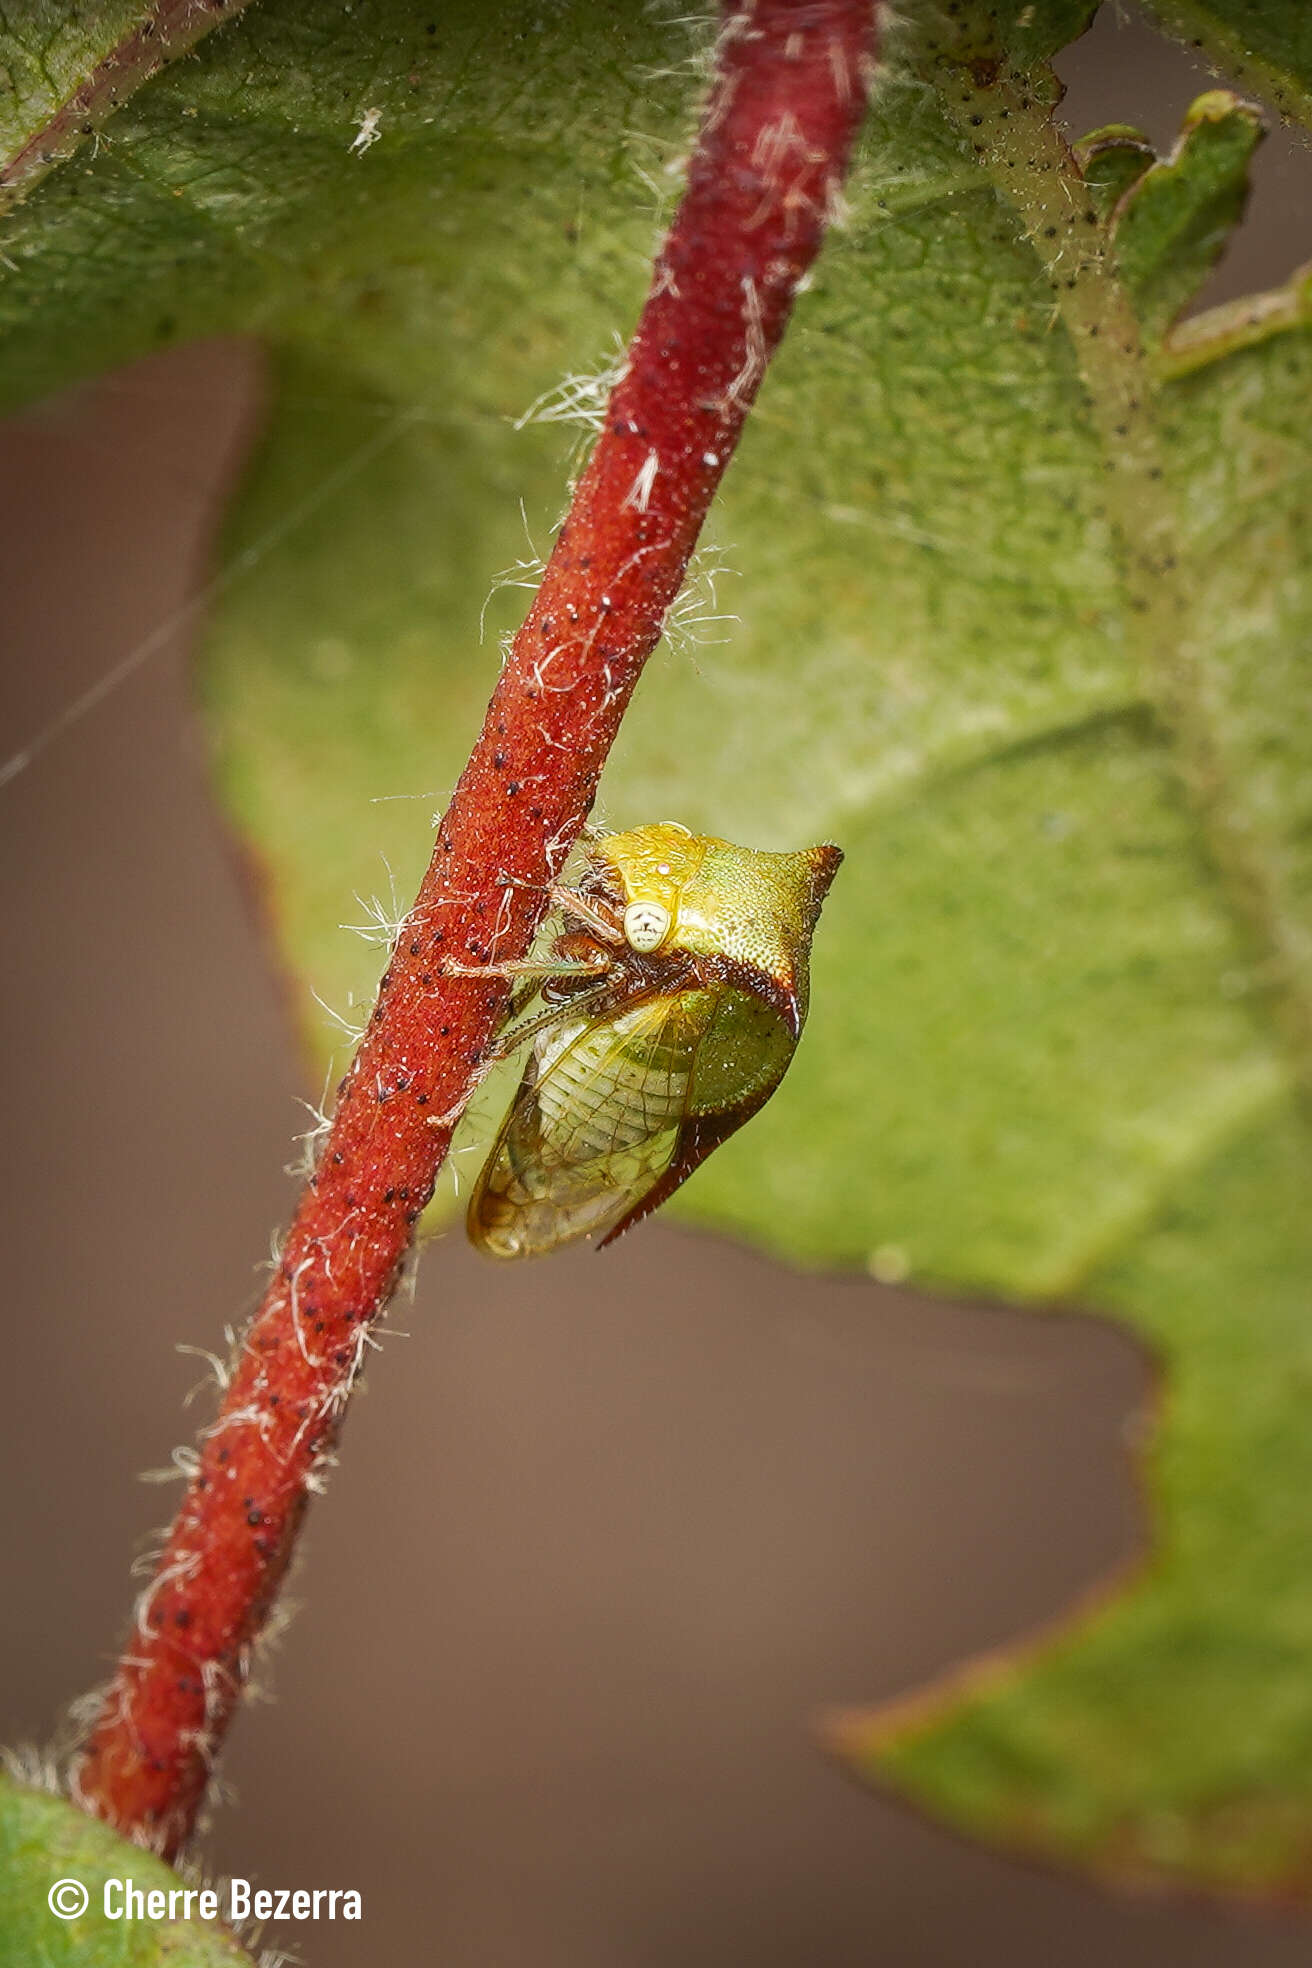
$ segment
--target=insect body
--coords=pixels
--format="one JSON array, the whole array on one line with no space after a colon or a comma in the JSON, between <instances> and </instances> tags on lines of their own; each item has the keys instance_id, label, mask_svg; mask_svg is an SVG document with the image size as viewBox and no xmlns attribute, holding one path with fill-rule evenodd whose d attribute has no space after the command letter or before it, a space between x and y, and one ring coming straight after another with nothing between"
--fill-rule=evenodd
<instances>
[{"instance_id":1,"label":"insect body","mask_svg":"<svg viewBox=\"0 0 1312 1968\"><path fill-rule=\"evenodd\" d=\"M791 853L762 853L662 822L596 840L577 888L557 890L557 903L579 925L556 937L550 962L507 968L540 984L544 1010L517 1030L534 1042L515 1098L474 1189L468 1212L469 1236L488 1255L510 1258L540 1254L584 1236L608 1242L660 1205L723 1140L754 1114L779 1084L796 1048L807 1013L810 941L822 902L842 857L831 844ZM512 1027L503 1050L517 1043Z\"/></svg>"}]
</instances>

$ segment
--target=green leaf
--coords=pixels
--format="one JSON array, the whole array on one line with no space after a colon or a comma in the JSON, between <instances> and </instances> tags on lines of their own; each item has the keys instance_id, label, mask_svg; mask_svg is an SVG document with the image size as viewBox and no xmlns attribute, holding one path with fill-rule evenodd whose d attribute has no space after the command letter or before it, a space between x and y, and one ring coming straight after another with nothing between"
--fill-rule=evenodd
<instances>
[{"instance_id":1,"label":"green leaf","mask_svg":"<svg viewBox=\"0 0 1312 1968\"><path fill-rule=\"evenodd\" d=\"M1175 152L1136 176L1117 203L1113 233L1118 264L1146 333L1159 336L1189 302L1219 257L1248 200L1248 164L1263 133L1260 111L1223 90L1213 90L1196 99L1189 111Z\"/></svg>"},{"instance_id":2,"label":"green leaf","mask_svg":"<svg viewBox=\"0 0 1312 1968\"><path fill-rule=\"evenodd\" d=\"M1149 0L1151 12L1165 29L1213 61L1234 85L1261 96L1282 113L1312 128L1312 13L1303 0Z\"/></svg>"},{"instance_id":3,"label":"green leaf","mask_svg":"<svg viewBox=\"0 0 1312 1968\"><path fill-rule=\"evenodd\" d=\"M1090 1280L1089 1301L1127 1316L1170 1367L1169 1416L1152 1454L1160 1528L1148 1577L1115 1602L1086 1609L1054 1646L1000 1660L885 1716L850 1718L839 1737L860 1768L949 1815L960 1826L1042 1853L1061 1848L1105 1877L1197 1877L1240 1892L1302 1893L1312 1801L1312 1713L1300 1694L1312 1621L1305 1490L1291 1487L1312 1475L1303 1417L1310 1381L1307 1280L1312 1273L1306 1122L1287 1105L1270 1115L1181 1185L1145 1235Z\"/></svg>"},{"instance_id":4,"label":"green leaf","mask_svg":"<svg viewBox=\"0 0 1312 1968\"><path fill-rule=\"evenodd\" d=\"M100 0L92 8L70 7L61 0L25 0L21 7L8 9L0 23L0 215L22 200L50 170L70 158L141 83L239 12L246 0L178 6L167 0Z\"/></svg>"},{"instance_id":5,"label":"green leaf","mask_svg":"<svg viewBox=\"0 0 1312 1968\"><path fill-rule=\"evenodd\" d=\"M1156 163L1156 155L1147 137L1132 125L1112 124L1095 130L1074 146L1074 156L1100 215L1105 219L1123 196Z\"/></svg>"},{"instance_id":6,"label":"green leaf","mask_svg":"<svg viewBox=\"0 0 1312 1968\"><path fill-rule=\"evenodd\" d=\"M0 1968L150 1968L250 1968L251 1959L218 1923L182 1917L188 1884L160 1860L53 1794L21 1786L0 1772ZM145 1918L122 1918L123 1897L116 1887L110 1904L118 1918L106 1915L105 1883L129 1881L143 1893L173 1894L176 1919L168 1918L168 1897L159 1903L163 1918L150 1917L150 1902L144 1900ZM49 1901L62 1883L58 1902L68 1912L57 1917ZM87 1908L79 1915L71 1911L80 1901L79 1886L87 1895ZM199 1916L198 1888L192 1887L191 1910Z\"/></svg>"},{"instance_id":7,"label":"green leaf","mask_svg":"<svg viewBox=\"0 0 1312 1968\"><path fill-rule=\"evenodd\" d=\"M1312 1731L1312 1454L1300 1343L1312 1146L1298 1098L1312 1071L1312 712L1304 651L1312 634L1312 336L1293 307L1264 339L1203 341L1190 374L1164 382L1144 345L1204 274L1254 126L1242 106L1198 118L1180 155L1123 190L1117 240L1048 117L1057 89L1040 59L1088 10L1028 5L999 20L986 6L898 37L836 229L742 441L696 592L645 678L602 788L614 824L668 817L768 848L834 837L849 851L818 933L811 1024L782 1091L688 1186L681 1211L805 1262L857 1265L943 1287L1111 1310L1153 1346L1171 1388L1153 1444L1155 1570L1044 1656L1017 1658L914 1712L847 1724L860 1764L970 1830L1098 1868L1247 1890L1299 1891L1312 1814L1301 1744ZM571 2L525 32L515 0L452 3L429 23L396 0L363 0L347 15L291 0L253 13L134 100L85 176L50 179L0 234L0 387L11 402L180 334L254 330L273 350L276 403L231 529L202 682L221 789L253 855L319 1072L334 1042L312 991L347 1015L370 996L381 953L338 925L377 929L414 890L438 807L462 765L523 597L512 588L549 541L578 436L560 421L635 318L671 161L686 149L704 44L672 15Z\"/></svg>"},{"instance_id":8,"label":"green leaf","mask_svg":"<svg viewBox=\"0 0 1312 1968\"><path fill-rule=\"evenodd\" d=\"M1101 0L1044 0L1042 5L1031 4L1031 0L992 0L988 6L956 11L960 17L960 29L983 49L1005 51L1013 62L1032 71L1086 31Z\"/></svg>"},{"instance_id":9,"label":"green leaf","mask_svg":"<svg viewBox=\"0 0 1312 1968\"><path fill-rule=\"evenodd\" d=\"M0 70L4 85L0 90L0 169L18 154L124 39L152 10L140 0L104 0L90 17L55 0L29 0L29 4L7 13L0 45Z\"/></svg>"},{"instance_id":10,"label":"green leaf","mask_svg":"<svg viewBox=\"0 0 1312 1968\"><path fill-rule=\"evenodd\" d=\"M1155 367L1160 376L1175 379L1246 348L1251 348L1291 330L1312 327L1312 266L1299 267L1280 288L1232 301L1177 323L1158 353Z\"/></svg>"}]
</instances>

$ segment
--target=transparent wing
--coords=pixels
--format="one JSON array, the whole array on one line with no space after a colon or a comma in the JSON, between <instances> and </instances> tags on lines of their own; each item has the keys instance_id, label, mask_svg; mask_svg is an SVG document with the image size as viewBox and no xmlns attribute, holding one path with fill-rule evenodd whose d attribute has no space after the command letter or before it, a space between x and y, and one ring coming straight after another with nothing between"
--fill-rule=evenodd
<instances>
[{"instance_id":1,"label":"transparent wing","mask_svg":"<svg viewBox=\"0 0 1312 1968\"><path fill-rule=\"evenodd\" d=\"M605 1235L629 1215L674 1162L690 1100L698 1045L716 1017L715 992L687 990L648 998L608 1015L570 1017L539 1038L514 1102L471 1197L468 1220L470 1238L491 1254L504 1257L537 1255L581 1236Z\"/></svg>"}]
</instances>

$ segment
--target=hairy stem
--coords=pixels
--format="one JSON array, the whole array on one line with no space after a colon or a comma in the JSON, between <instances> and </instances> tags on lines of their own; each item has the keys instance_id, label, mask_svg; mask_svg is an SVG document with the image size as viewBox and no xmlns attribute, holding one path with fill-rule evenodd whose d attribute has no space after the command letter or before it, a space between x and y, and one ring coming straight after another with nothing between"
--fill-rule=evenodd
<instances>
[{"instance_id":1,"label":"hairy stem","mask_svg":"<svg viewBox=\"0 0 1312 1968\"><path fill-rule=\"evenodd\" d=\"M96 1725L72 1772L73 1791L88 1808L170 1856L187 1841L311 1493L330 1459L372 1324L386 1304L450 1140L450 1118L468 1094L507 998L506 982L443 975L442 964L516 960L527 952L554 880L586 817L621 717L680 585L707 510L823 231L863 109L873 46L874 0L737 0L727 7L717 71L677 218L656 260L652 286L601 433L442 825L419 895L396 940L376 1004L267 1294L244 1339L192 1480Z\"/></svg>"}]
</instances>

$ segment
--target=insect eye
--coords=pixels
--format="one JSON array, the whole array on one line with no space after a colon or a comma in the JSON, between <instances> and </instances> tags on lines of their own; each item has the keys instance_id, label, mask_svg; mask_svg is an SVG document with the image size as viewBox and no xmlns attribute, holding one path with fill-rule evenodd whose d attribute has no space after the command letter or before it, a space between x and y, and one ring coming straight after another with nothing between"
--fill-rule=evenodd
<instances>
[{"instance_id":1,"label":"insect eye","mask_svg":"<svg viewBox=\"0 0 1312 1968\"><path fill-rule=\"evenodd\" d=\"M629 904L625 911L623 921L624 934L629 945L635 952L648 953L655 951L665 939L671 924L671 913L661 904L650 901L640 901Z\"/></svg>"}]
</instances>

